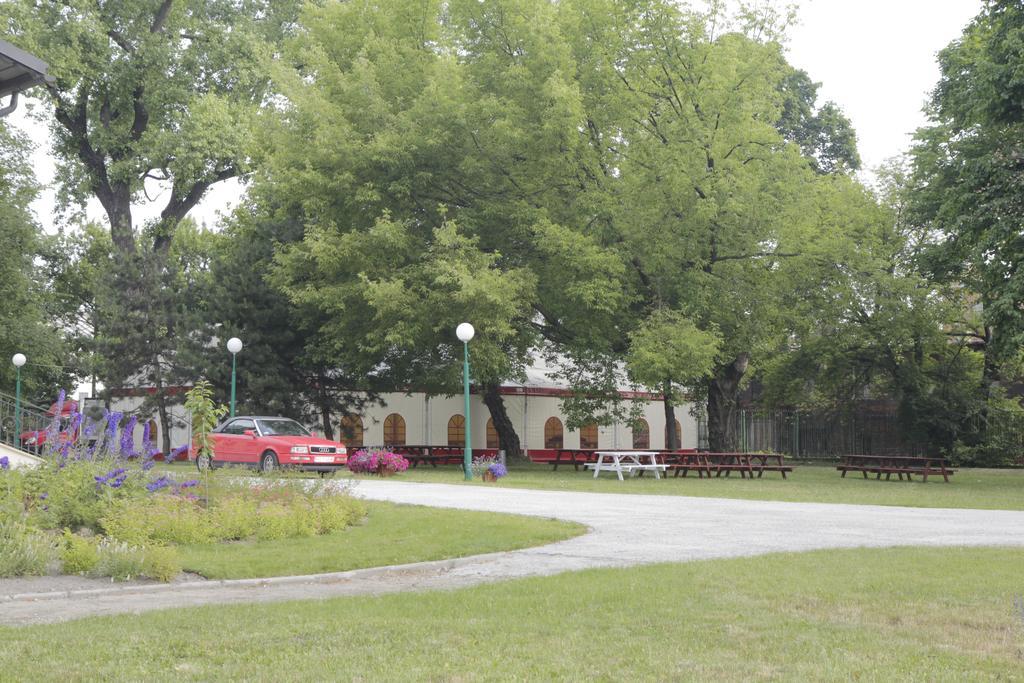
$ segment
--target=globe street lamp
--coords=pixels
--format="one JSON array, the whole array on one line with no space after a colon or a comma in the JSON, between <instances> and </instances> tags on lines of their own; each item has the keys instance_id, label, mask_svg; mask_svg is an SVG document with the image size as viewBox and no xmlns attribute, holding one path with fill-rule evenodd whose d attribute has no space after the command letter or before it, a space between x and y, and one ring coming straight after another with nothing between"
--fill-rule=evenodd
<instances>
[{"instance_id":1,"label":"globe street lamp","mask_svg":"<svg viewBox=\"0 0 1024 683\"><path fill-rule=\"evenodd\" d=\"M472 472L471 467L472 463L470 407L469 378L469 363L468 342L474 337L475 331L471 323L465 322L458 325L456 331L456 336L464 345L464 395L465 417L464 421L465 429L464 474L467 481L472 480Z\"/></svg>"},{"instance_id":2,"label":"globe street lamp","mask_svg":"<svg viewBox=\"0 0 1024 683\"><path fill-rule=\"evenodd\" d=\"M15 414L14 441L13 445L20 448L21 421L20 404L20 398L21 386L20 375L21 367L25 365L27 359L25 355L21 353L16 353L12 358L12 362L16 369L16 389Z\"/></svg>"},{"instance_id":3,"label":"globe street lamp","mask_svg":"<svg viewBox=\"0 0 1024 683\"><path fill-rule=\"evenodd\" d=\"M230 408L230 417L235 417L236 391L236 354L241 351L243 347L242 341L236 337L231 337L226 344L227 349L232 355L232 368L231 385Z\"/></svg>"}]
</instances>

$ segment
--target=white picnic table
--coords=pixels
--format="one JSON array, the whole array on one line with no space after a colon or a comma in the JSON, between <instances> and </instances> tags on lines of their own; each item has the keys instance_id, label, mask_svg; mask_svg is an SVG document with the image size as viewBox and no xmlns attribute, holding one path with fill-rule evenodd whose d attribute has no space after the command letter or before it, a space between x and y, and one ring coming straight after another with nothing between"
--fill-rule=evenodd
<instances>
[{"instance_id":1,"label":"white picnic table","mask_svg":"<svg viewBox=\"0 0 1024 683\"><path fill-rule=\"evenodd\" d=\"M666 466L657 462L658 451L631 451L596 451L597 460L593 463L589 463L585 466L594 470L594 478L598 478L601 471L612 471L616 473L619 480L623 480L623 473L626 472L633 476L639 471L651 470L659 480L661 472L666 471ZM646 458L647 462L643 462Z\"/></svg>"}]
</instances>

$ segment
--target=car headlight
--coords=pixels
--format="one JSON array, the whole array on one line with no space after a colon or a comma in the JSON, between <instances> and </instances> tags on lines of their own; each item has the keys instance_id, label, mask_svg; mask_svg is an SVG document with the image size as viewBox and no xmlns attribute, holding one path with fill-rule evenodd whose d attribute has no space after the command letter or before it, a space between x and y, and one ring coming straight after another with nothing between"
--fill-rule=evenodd
<instances>
[{"instance_id":1,"label":"car headlight","mask_svg":"<svg viewBox=\"0 0 1024 683\"><path fill-rule=\"evenodd\" d=\"M308 454L308 446L294 446L290 448L290 453L295 454Z\"/></svg>"},{"instance_id":2,"label":"car headlight","mask_svg":"<svg viewBox=\"0 0 1024 683\"><path fill-rule=\"evenodd\" d=\"M29 445L33 445L37 442L37 437L33 436L25 440L25 444Z\"/></svg>"}]
</instances>

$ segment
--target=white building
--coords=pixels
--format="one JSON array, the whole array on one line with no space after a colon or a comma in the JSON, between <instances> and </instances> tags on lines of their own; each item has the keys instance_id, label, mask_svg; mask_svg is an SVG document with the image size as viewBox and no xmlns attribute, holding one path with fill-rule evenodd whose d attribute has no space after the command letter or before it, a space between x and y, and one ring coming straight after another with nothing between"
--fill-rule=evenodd
<instances>
[{"instance_id":1,"label":"white building","mask_svg":"<svg viewBox=\"0 0 1024 683\"><path fill-rule=\"evenodd\" d=\"M665 449L666 441L664 406L660 395L621 389L625 399L640 403L646 429L633 430L630 424L623 422L605 426L592 425L578 430L568 430L561 400L571 395L565 385L552 378L554 370L539 359L527 370L525 383L504 383L502 390L506 411L528 456L534 459L547 459L556 448ZM369 403L360 416L337 417L334 436L351 447L389 445L464 446L463 395L429 397L423 392L388 392L380 395L381 404ZM482 396L471 392L471 436L473 449L498 449L498 438ZM691 404L685 403L676 407L675 414L681 449L697 448L697 420L691 414ZM138 410L150 388L137 387L112 390L112 409L128 413ZM191 432L190 417L180 404L169 408L172 419L171 442L173 448L187 444ZM153 423L153 442L160 445L158 429ZM171 391L184 392L188 387L173 387Z\"/></svg>"}]
</instances>

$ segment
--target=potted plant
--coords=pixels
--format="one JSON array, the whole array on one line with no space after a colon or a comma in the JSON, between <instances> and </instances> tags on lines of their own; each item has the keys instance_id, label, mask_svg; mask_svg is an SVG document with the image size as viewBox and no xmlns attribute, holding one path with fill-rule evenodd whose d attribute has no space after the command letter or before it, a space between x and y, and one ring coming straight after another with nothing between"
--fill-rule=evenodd
<instances>
[{"instance_id":1,"label":"potted plant","mask_svg":"<svg viewBox=\"0 0 1024 683\"><path fill-rule=\"evenodd\" d=\"M471 465L474 476L480 476L483 481L493 482L507 475L507 467L496 458L492 456L486 456L475 459Z\"/></svg>"}]
</instances>

